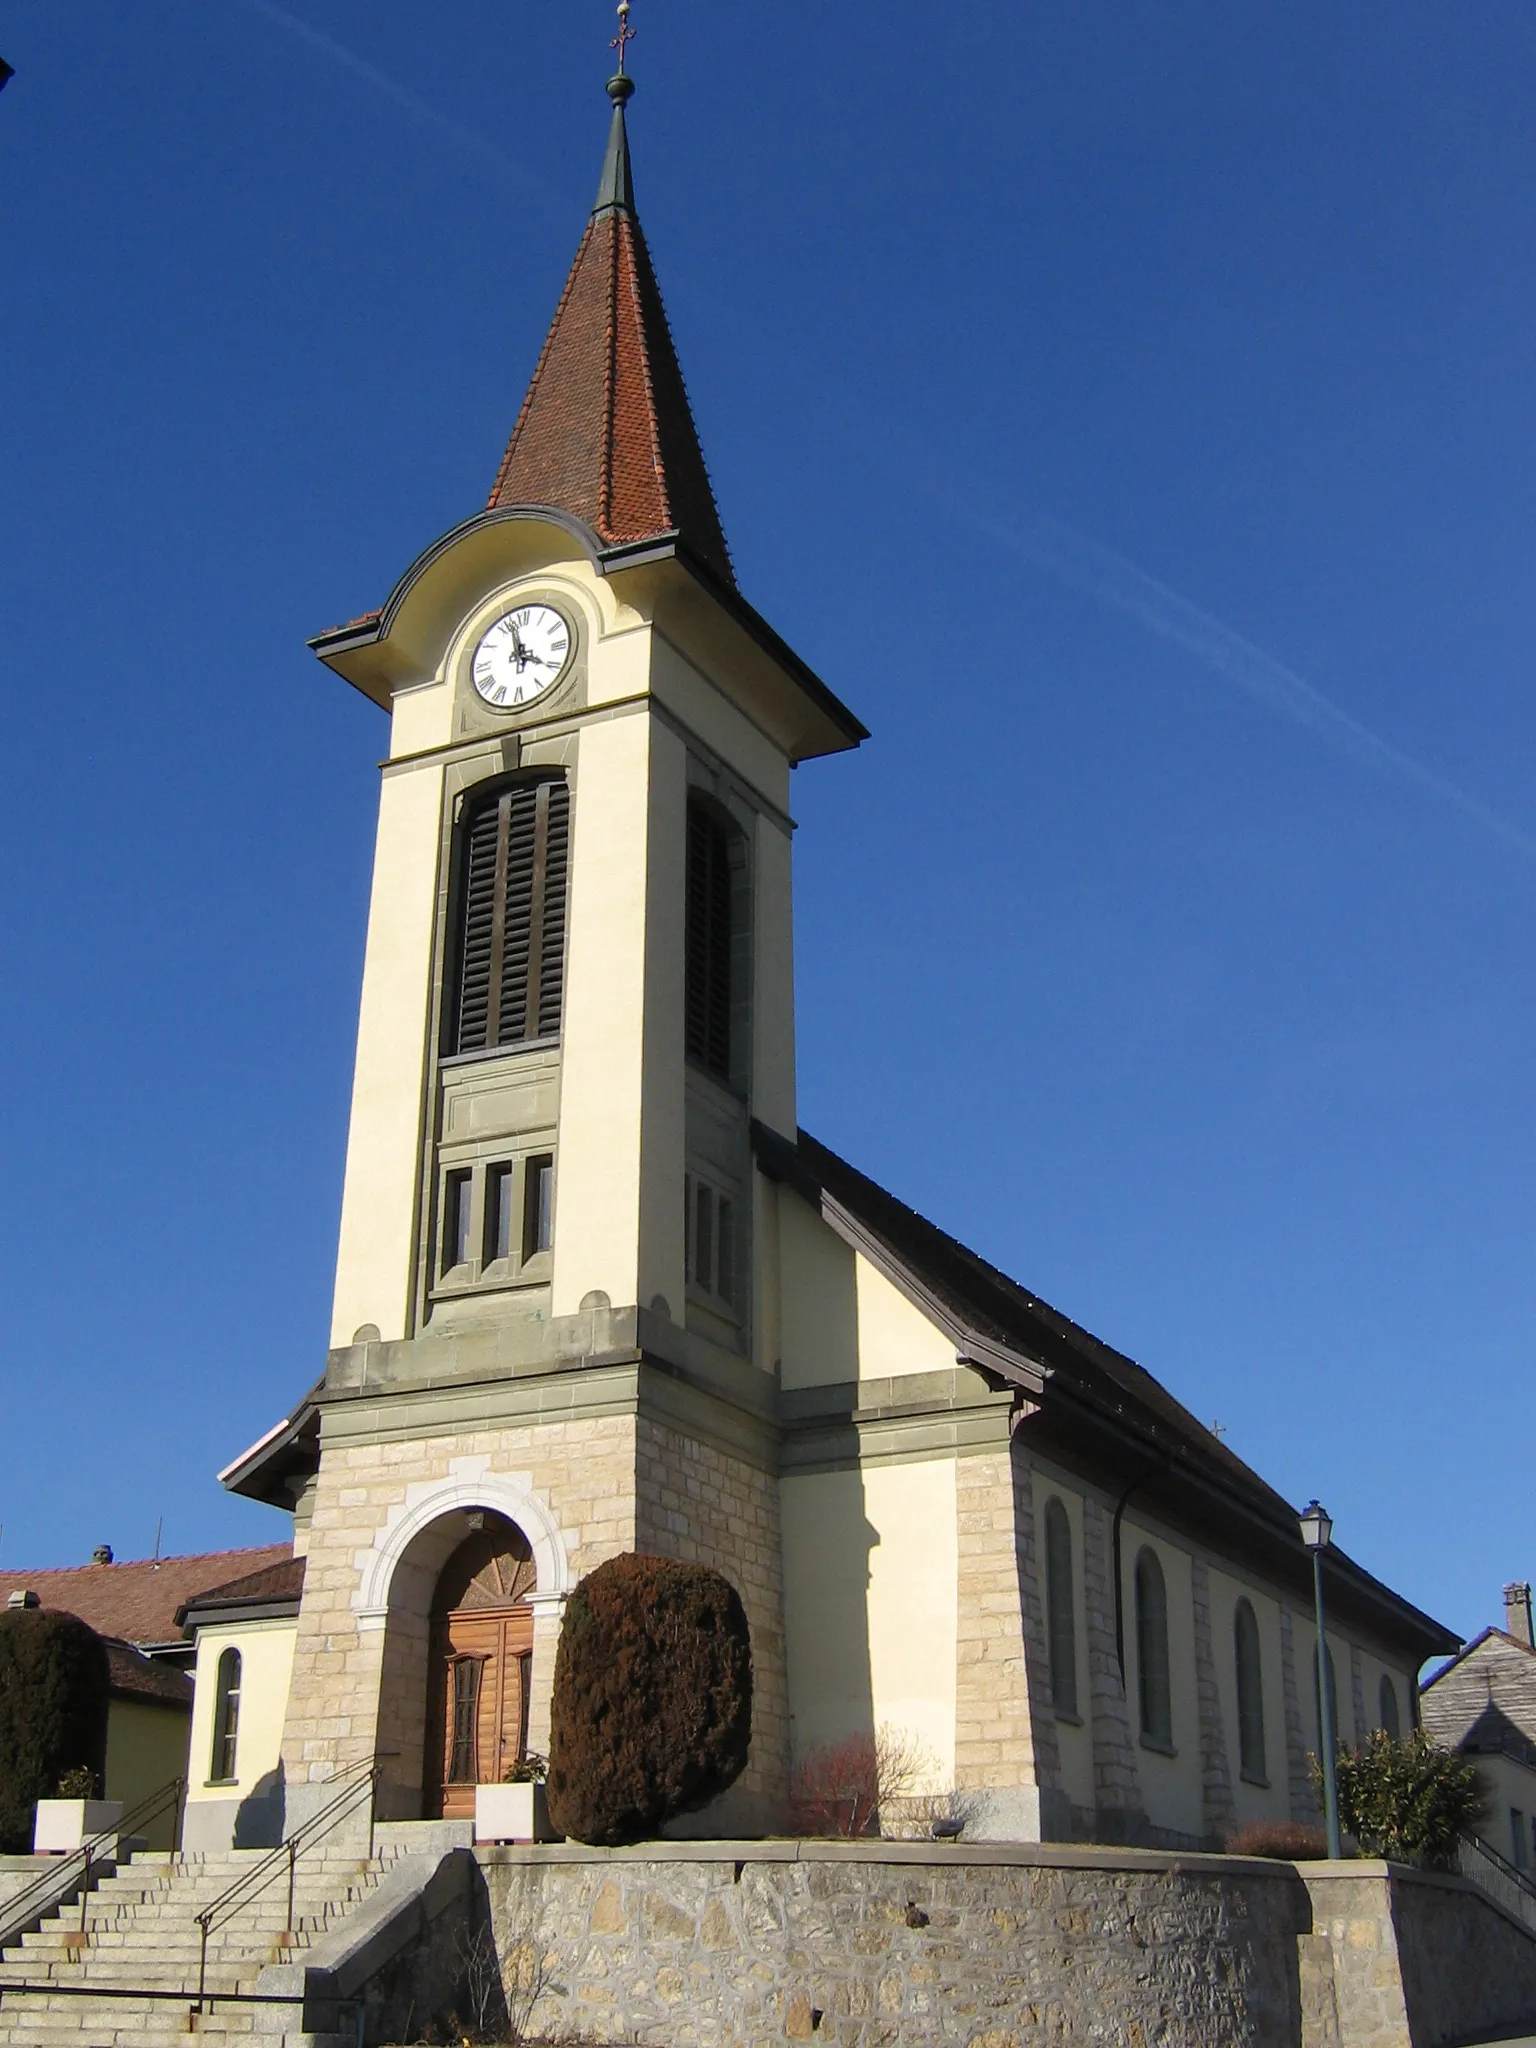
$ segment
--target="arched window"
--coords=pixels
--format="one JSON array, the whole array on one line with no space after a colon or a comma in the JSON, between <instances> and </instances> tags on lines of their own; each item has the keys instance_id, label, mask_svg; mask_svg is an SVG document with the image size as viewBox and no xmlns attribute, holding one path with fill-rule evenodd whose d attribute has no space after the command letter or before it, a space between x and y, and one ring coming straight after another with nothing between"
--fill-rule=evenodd
<instances>
[{"instance_id":1,"label":"arched window","mask_svg":"<svg viewBox=\"0 0 1536 2048\"><path fill-rule=\"evenodd\" d=\"M1240 1773L1244 1779L1257 1784L1267 1784L1261 1650L1258 1624L1252 1606L1245 1597L1237 1602L1234 1618L1234 1638L1239 1734Z\"/></svg>"},{"instance_id":2,"label":"arched window","mask_svg":"<svg viewBox=\"0 0 1536 2048\"><path fill-rule=\"evenodd\" d=\"M1135 1589L1140 1720L1142 1739L1157 1747L1172 1748L1172 1723L1166 1586L1160 1562L1151 1548L1142 1549L1135 1566Z\"/></svg>"},{"instance_id":3,"label":"arched window","mask_svg":"<svg viewBox=\"0 0 1536 2048\"><path fill-rule=\"evenodd\" d=\"M210 1780L217 1783L233 1782L236 1778L236 1756L242 1665L240 1653L231 1646L221 1652L217 1668Z\"/></svg>"},{"instance_id":4,"label":"arched window","mask_svg":"<svg viewBox=\"0 0 1536 2048\"><path fill-rule=\"evenodd\" d=\"M685 1042L688 1059L728 1082L740 1061L736 1041L736 994L745 977L743 964L736 959L736 941L745 924L745 870L739 838L709 803L693 799L688 806L686 855L685 984Z\"/></svg>"},{"instance_id":5,"label":"arched window","mask_svg":"<svg viewBox=\"0 0 1536 2048\"><path fill-rule=\"evenodd\" d=\"M1399 1740L1401 1735L1401 1725L1396 1691L1390 1675L1384 1673L1381 1678L1379 1692L1380 1718L1381 1727L1392 1740Z\"/></svg>"},{"instance_id":6,"label":"arched window","mask_svg":"<svg viewBox=\"0 0 1536 2048\"><path fill-rule=\"evenodd\" d=\"M1076 1717L1078 1710L1071 1528L1062 1500L1053 1496L1047 1501L1044 1517L1046 1595L1050 1682L1053 1704L1057 1712Z\"/></svg>"},{"instance_id":7,"label":"arched window","mask_svg":"<svg viewBox=\"0 0 1536 2048\"><path fill-rule=\"evenodd\" d=\"M1330 1645L1326 1653L1326 1681L1333 1708L1334 1730L1336 1744L1342 1744L1344 1739L1339 1710L1339 1701L1332 1650ZM1317 1650L1314 1644L1312 1661L1314 1702L1320 1752L1322 1747L1324 1726Z\"/></svg>"},{"instance_id":8,"label":"arched window","mask_svg":"<svg viewBox=\"0 0 1536 2048\"><path fill-rule=\"evenodd\" d=\"M454 997L449 1009L448 1050L469 1053L556 1036L561 1026L569 837L570 795L564 779L547 778L509 784L467 804L460 832L460 869Z\"/></svg>"}]
</instances>

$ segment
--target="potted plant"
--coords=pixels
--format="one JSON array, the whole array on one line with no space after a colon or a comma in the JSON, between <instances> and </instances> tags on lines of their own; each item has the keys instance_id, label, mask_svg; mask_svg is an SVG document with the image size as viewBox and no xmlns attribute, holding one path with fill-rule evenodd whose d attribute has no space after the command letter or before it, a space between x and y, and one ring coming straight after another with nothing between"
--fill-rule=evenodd
<instances>
[{"instance_id":1,"label":"potted plant","mask_svg":"<svg viewBox=\"0 0 1536 2048\"><path fill-rule=\"evenodd\" d=\"M534 1752L525 1752L516 1760L501 1784L481 1784L476 1787L475 1841L533 1842L554 1839L549 1823L545 1791L546 1759Z\"/></svg>"},{"instance_id":2,"label":"potted plant","mask_svg":"<svg viewBox=\"0 0 1536 2048\"><path fill-rule=\"evenodd\" d=\"M33 1841L33 1854L68 1854L81 1848L84 1842L115 1827L122 1815L122 1802L96 1799L97 1774L83 1765L67 1772L59 1779L57 1797L37 1801Z\"/></svg>"}]
</instances>

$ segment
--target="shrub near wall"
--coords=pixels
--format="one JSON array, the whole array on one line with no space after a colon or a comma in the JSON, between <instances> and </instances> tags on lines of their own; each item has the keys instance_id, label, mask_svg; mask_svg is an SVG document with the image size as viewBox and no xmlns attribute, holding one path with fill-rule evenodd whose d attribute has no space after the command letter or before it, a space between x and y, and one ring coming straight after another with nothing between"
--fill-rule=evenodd
<instances>
[{"instance_id":1,"label":"shrub near wall","mask_svg":"<svg viewBox=\"0 0 1536 2048\"><path fill-rule=\"evenodd\" d=\"M667 1820L705 1805L732 1784L746 1763L751 1730L752 1670L748 1625L740 1597L723 1575L704 1565L630 1554L607 1561L580 1583L568 1601L556 1661L547 1791L551 1821L564 1833L588 1844L613 1845L652 1836Z\"/></svg>"},{"instance_id":2,"label":"shrub near wall","mask_svg":"<svg viewBox=\"0 0 1536 2048\"><path fill-rule=\"evenodd\" d=\"M54 1796L65 1773L86 1768L99 1787L105 1763L109 1693L108 1657L102 1641L89 1626L70 1614L23 1609L0 1612L0 1853L23 1853L31 1849L34 1807L39 1798Z\"/></svg>"}]
</instances>

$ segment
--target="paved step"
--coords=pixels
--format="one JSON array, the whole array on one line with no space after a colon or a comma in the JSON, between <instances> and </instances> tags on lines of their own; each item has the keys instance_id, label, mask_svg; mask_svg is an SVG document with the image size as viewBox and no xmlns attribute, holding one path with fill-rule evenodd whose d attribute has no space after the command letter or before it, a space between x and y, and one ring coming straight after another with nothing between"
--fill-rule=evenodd
<instances>
[{"instance_id":1,"label":"paved step","mask_svg":"<svg viewBox=\"0 0 1536 2048\"><path fill-rule=\"evenodd\" d=\"M271 1851L249 1850L210 1856L142 1854L94 1888L83 1904L78 1900L0 1953L0 2048L184 2048L194 2033L241 2048L258 2030L259 2008L228 2002L194 2020L192 2008L204 1947L196 1916L266 1864ZM304 1857L295 1872L293 1930L288 1932L287 1869L274 1863L270 1881L237 1905L208 1936L205 1983L211 1997L251 1991L266 1964L301 1954L369 1896L408 1849L391 1843L370 1860L344 1849ZM341 2037L290 2035L286 2048L342 2048ZM159 1998L100 1995L107 1990L173 1993ZM267 2048L280 2048L279 2036L262 2035Z\"/></svg>"}]
</instances>

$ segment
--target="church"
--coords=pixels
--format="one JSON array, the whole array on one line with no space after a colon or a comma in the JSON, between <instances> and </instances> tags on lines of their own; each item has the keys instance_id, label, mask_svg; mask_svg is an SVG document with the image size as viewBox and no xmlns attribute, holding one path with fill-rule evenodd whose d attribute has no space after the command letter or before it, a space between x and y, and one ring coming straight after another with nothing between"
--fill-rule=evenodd
<instances>
[{"instance_id":1,"label":"church","mask_svg":"<svg viewBox=\"0 0 1536 2048\"><path fill-rule=\"evenodd\" d=\"M293 1559L204 1595L184 1619L199 1641L187 1847L274 1840L324 1802L339 1775L377 1763L382 1815L463 1823L485 1785L549 1746L552 1673L565 1599L586 1571L630 1549L709 1562L739 1588L751 1624L756 1699L748 1770L693 1831L742 1837L780 1830L795 1764L818 1745L889 1729L923 1758L921 1792L955 1798L970 1840L1217 1844L1246 1821L1315 1816L1307 1755L1319 1746L1311 1577L1294 1510L1136 1364L984 1261L800 1128L796 1100L791 772L860 747L865 725L757 611L740 589L635 204L622 39L597 197L485 506L424 547L380 606L311 642L322 663L387 717L330 1341L322 1375L279 1424L219 1475L228 1489L293 1515ZM1328 1556L1330 1651L1343 1740L1412 1723L1419 1665L1457 1639L1342 1554Z\"/></svg>"}]
</instances>

